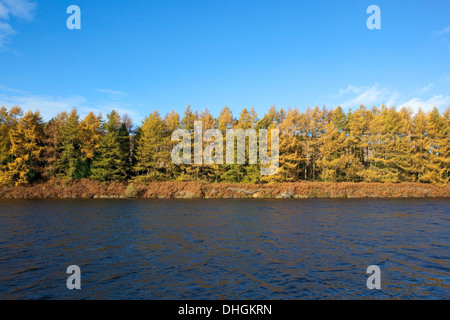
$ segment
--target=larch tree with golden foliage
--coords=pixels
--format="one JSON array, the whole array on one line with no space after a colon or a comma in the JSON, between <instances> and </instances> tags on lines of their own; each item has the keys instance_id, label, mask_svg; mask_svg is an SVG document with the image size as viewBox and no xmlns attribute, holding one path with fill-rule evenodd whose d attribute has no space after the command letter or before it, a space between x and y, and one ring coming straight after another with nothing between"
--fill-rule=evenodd
<instances>
[{"instance_id":1,"label":"larch tree with golden foliage","mask_svg":"<svg viewBox=\"0 0 450 320\"><path fill-rule=\"evenodd\" d=\"M34 112L29 111L10 129L10 148L11 162L8 163L8 180L15 183L15 185L25 184L38 178L40 174L40 170L42 162L41 155L43 147L43 138L42 121L39 112Z\"/></svg>"},{"instance_id":2,"label":"larch tree with golden foliage","mask_svg":"<svg viewBox=\"0 0 450 320\"><path fill-rule=\"evenodd\" d=\"M163 180L165 177L165 168L170 158L168 151L165 147L170 139L164 122L159 113L156 111L146 118L142 123L140 136L136 143L136 163L134 167L134 171L138 180Z\"/></svg>"}]
</instances>

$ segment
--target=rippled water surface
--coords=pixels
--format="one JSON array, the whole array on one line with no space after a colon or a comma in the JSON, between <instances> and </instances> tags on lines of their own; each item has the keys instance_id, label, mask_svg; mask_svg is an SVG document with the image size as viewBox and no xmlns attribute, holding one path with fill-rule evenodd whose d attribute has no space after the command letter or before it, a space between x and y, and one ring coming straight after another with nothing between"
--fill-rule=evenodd
<instances>
[{"instance_id":1,"label":"rippled water surface","mask_svg":"<svg viewBox=\"0 0 450 320\"><path fill-rule=\"evenodd\" d=\"M340 200L314 199L308 200L28 200L0 200L0 299L353 299L357 298L372 299L388 298L403 299L450 299L450 199L346 199ZM81 268L81 290L68 290L66 286L66 267L74 264ZM370 290L366 288L367 267L374 264L381 268L382 290Z\"/></svg>"}]
</instances>

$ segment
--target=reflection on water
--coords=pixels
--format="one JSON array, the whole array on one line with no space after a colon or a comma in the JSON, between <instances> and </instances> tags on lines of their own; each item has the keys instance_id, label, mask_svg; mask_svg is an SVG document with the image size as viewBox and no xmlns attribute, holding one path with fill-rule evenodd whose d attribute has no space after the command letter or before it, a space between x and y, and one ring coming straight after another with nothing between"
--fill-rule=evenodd
<instances>
[{"instance_id":1,"label":"reflection on water","mask_svg":"<svg viewBox=\"0 0 450 320\"><path fill-rule=\"evenodd\" d=\"M321 199L299 200L0 200L0 299L359 299L450 299L449 239L450 235L450 199L347 199L339 200ZM373 263L381 268L382 290L369 290L366 286L366 268ZM81 268L81 290L67 290L66 285L66 268L74 263Z\"/></svg>"}]
</instances>

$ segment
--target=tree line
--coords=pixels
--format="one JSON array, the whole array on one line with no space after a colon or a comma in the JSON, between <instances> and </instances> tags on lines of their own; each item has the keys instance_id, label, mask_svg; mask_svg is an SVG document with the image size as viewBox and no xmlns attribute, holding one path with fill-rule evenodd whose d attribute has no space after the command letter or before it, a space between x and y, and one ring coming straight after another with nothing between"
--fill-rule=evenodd
<instances>
[{"instance_id":1,"label":"tree line","mask_svg":"<svg viewBox=\"0 0 450 320\"><path fill-rule=\"evenodd\" d=\"M357 109L346 112L340 107L331 110L317 107L301 112L296 108L287 110L272 108L261 117L252 109L244 108L236 118L228 107L224 107L216 119L207 109L199 113L188 106L181 117L175 110L162 117L157 110L147 116L139 127L135 127L129 117L113 110L104 118L91 112L82 119L76 109L58 114L48 122L44 122L38 111L25 113L17 106L7 110L4 106L0 110L0 185L19 185L52 178L79 179L86 178L103 181L193 181L255 183L302 181L332 181L401 182L448 183L450 175L450 107L441 114L436 107L428 112L419 111L414 114L406 108L398 110L384 106L368 108L361 106ZM171 141L171 135L174 130L181 128L193 133L195 121L202 121L203 130L219 129L225 138L227 129L279 129L279 170L275 176L260 176L260 164L207 164L175 165L171 159L172 148L179 141Z\"/></svg>"}]
</instances>

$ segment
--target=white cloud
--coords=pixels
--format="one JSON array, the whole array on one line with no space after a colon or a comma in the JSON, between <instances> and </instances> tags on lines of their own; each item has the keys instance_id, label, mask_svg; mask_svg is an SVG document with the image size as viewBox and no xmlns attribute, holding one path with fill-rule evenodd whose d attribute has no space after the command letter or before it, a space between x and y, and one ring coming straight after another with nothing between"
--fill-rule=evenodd
<instances>
[{"instance_id":1,"label":"white cloud","mask_svg":"<svg viewBox=\"0 0 450 320\"><path fill-rule=\"evenodd\" d=\"M1 1L0 3L0 19L8 19L9 14L9 10Z\"/></svg>"},{"instance_id":2,"label":"white cloud","mask_svg":"<svg viewBox=\"0 0 450 320\"><path fill-rule=\"evenodd\" d=\"M340 95L351 93L356 96L350 98L343 102L338 105L345 107L357 107L361 105L369 106L381 104L385 103L389 106L395 103L398 94L389 91L388 89L379 87L378 83L370 87L363 86L357 87L351 85L346 89L340 91Z\"/></svg>"},{"instance_id":3,"label":"white cloud","mask_svg":"<svg viewBox=\"0 0 450 320\"><path fill-rule=\"evenodd\" d=\"M434 85L433 83L429 83L427 86L423 87L420 91L420 93L423 93L429 91L432 86Z\"/></svg>"},{"instance_id":4,"label":"white cloud","mask_svg":"<svg viewBox=\"0 0 450 320\"><path fill-rule=\"evenodd\" d=\"M3 22L0 19L0 48L6 43L7 43L9 39L15 32L11 26L7 23Z\"/></svg>"},{"instance_id":5,"label":"white cloud","mask_svg":"<svg viewBox=\"0 0 450 320\"><path fill-rule=\"evenodd\" d=\"M45 95L35 95L31 94L27 95L14 95L0 94L0 105L10 108L16 105L27 111L30 110L34 111L39 110L44 119L48 120L60 112L65 111L69 111L73 108L82 108L86 102L85 98L81 96L63 97L56 97Z\"/></svg>"},{"instance_id":6,"label":"white cloud","mask_svg":"<svg viewBox=\"0 0 450 320\"><path fill-rule=\"evenodd\" d=\"M32 1L28 0L2 0L3 6L6 7L9 12L10 15L29 21L33 19L34 12L36 8L36 3Z\"/></svg>"},{"instance_id":7,"label":"white cloud","mask_svg":"<svg viewBox=\"0 0 450 320\"><path fill-rule=\"evenodd\" d=\"M389 107L396 106L396 105L398 101L399 96L400 96L398 92L393 92L395 93L391 93L389 97L389 100L386 102L384 104Z\"/></svg>"},{"instance_id":8,"label":"white cloud","mask_svg":"<svg viewBox=\"0 0 450 320\"><path fill-rule=\"evenodd\" d=\"M4 46L16 32L11 25L10 18L13 17L21 19L27 21L32 21L36 7L36 3L32 1L28 0L0 0L0 49Z\"/></svg>"},{"instance_id":9,"label":"white cloud","mask_svg":"<svg viewBox=\"0 0 450 320\"><path fill-rule=\"evenodd\" d=\"M398 106L398 108L407 107L405 108L410 108L415 112L419 110L420 107L423 111L429 111L436 107L440 109L447 107L450 103L450 96L438 95L436 95L431 98L427 100L420 100L422 99L416 97L409 100L409 101L402 103Z\"/></svg>"},{"instance_id":10,"label":"white cloud","mask_svg":"<svg viewBox=\"0 0 450 320\"><path fill-rule=\"evenodd\" d=\"M94 91L106 94L110 96L110 97L115 99L119 99L128 95L126 92L113 90L109 89L96 89Z\"/></svg>"},{"instance_id":11,"label":"white cloud","mask_svg":"<svg viewBox=\"0 0 450 320\"><path fill-rule=\"evenodd\" d=\"M20 94L30 94L29 92L25 91L12 88L6 87L2 85L0 85L0 91L4 91Z\"/></svg>"},{"instance_id":12,"label":"white cloud","mask_svg":"<svg viewBox=\"0 0 450 320\"><path fill-rule=\"evenodd\" d=\"M340 89L338 94L333 97L340 97L348 93L353 92L351 93L356 93L360 92L360 88L356 87L352 85L350 85L345 89Z\"/></svg>"},{"instance_id":13,"label":"white cloud","mask_svg":"<svg viewBox=\"0 0 450 320\"><path fill-rule=\"evenodd\" d=\"M420 108L424 111L429 111L436 107L439 109L443 109L450 105L450 97L442 94L433 96L427 99L425 99L415 96L405 98L405 95L400 95L397 91L393 91L386 88L382 88L377 84L369 87L365 86L361 86L359 87L351 85L345 89L341 89L336 97L346 95L349 99L336 105L348 108L358 107L363 104L367 107L385 105L389 107L394 106L398 109L405 107L410 109L414 112L417 112ZM422 94L429 91L435 84L430 83L418 91L417 94Z\"/></svg>"},{"instance_id":14,"label":"white cloud","mask_svg":"<svg viewBox=\"0 0 450 320\"><path fill-rule=\"evenodd\" d=\"M0 106L4 106L10 108L17 105L26 111L30 110L34 111L39 110L44 120L49 120L62 111L69 111L74 108L77 108L81 117L83 117L92 111L97 114L100 113L104 116L109 113L114 109L121 114L128 114L137 123L143 119L140 113L133 109L132 105L126 102L111 98L100 101L90 101L83 96L79 95L75 95L66 97L46 95L39 95L20 90L10 88L0 85Z\"/></svg>"},{"instance_id":15,"label":"white cloud","mask_svg":"<svg viewBox=\"0 0 450 320\"><path fill-rule=\"evenodd\" d=\"M440 36L441 35L445 34L450 33L450 26L447 27L439 32Z\"/></svg>"}]
</instances>

